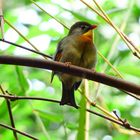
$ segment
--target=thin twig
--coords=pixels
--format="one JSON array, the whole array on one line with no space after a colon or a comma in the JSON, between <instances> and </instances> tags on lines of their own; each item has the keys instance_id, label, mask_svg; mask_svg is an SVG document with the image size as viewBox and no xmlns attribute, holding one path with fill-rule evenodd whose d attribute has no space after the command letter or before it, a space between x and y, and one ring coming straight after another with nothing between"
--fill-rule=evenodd
<instances>
[{"instance_id":1,"label":"thin twig","mask_svg":"<svg viewBox=\"0 0 140 140\"><path fill-rule=\"evenodd\" d=\"M109 116L115 120L116 120L116 117L115 117L103 108L95 103L95 102L90 101L90 100L87 96L83 95L87 101L90 105L97 108L105 114Z\"/></svg>"},{"instance_id":2,"label":"thin twig","mask_svg":"<svg viewBox=\"0 0 140 140\"><path fill-rule=\"evenodd\" d=\"M18 100L22 99L37 100L47 101L55 103L60 103L60 101L52 99L43 98L39 97L30 97L20 96L6 95L0 95L0 97L3 97L7 99ZM129 126L129 127L123 123L121 123L123 122L119 120L115 120L106 116L91 110L87 109L85 110L89 112L92 114L94 114L103 118L110 121L122 126L128 129L133 130L139 132L140 132L140 129L134 127L130 125ZM80 108L80 107L81 106L77 107Z\"/></svg>"},{"instance_id":3,"label":"thin twig","mask_svg":"<svg viewBox=\"0 0 140 140\"><path fill-rule=\"evenodd\" d=\"M27 42L37 51L40 52L38 48L29 41L25 36L12 25L8 20L4 19L5 23L6 23L14 30ZM42 56L46 59L48 59L44 56Z\"/></svg>"},{"instance_id":4,"label":"thin twig","mask_svg":"<svg viewBox=\"0 0 140 140\"><path fill-rule=\"evenodd\" d=\"M98 53L105 61L114 71L114 73L115 71L117 75L121 78L123 78L122 74L116 69L118 68L115 68L107 58L105 58L98 50Z\"/></svg>"},{"instance_id":5,"label":"thin twig","mask_svg":"<svg viewBox=\"0 0 140 140\"><path fill-rule=\"evenodd\" d=\"M41 10L51 17L52 18L54 19L59 23L65 28L68 29L68 27L64 24L62 23L64 22L62 22L53 16L41 7L35 2L36 1L31 0L30 1Z\"/></svg>"},{"instance_id":6,"label":"thin twig","mask_svg":"<svg viewBox=\"0 0 140 140\"><path fill-rule=\"evenodd\" d=\"M113 120L117 120L118 122L118 118L117 118L114 116L109 112L102 107L97 104L95 103L97 102L92 102L88 97L84 95L80 92L85 98L90 105L97 108L98 109L108 116L112 118ZM136 134L140 134L140 132L134 131L132 132L135 132ZM124 133L124 130L123 130L119 128L119 131L120 129L122 133L122 130ZM116 127L116 126L114 123L115 127ZM125 132L126 134L126 129ZM127 134L128 134L128 133L127 132Z\"/></svg>"},{"instance_id":7,"label":"thin twig","mask_svg":"<svg viewBox=\"0 0 140 140\"><path fill-rule=\"evenodd\" d=\"M22 96L8 95L1 95L0 93L0 97L2 97L12 100L10 101L21 100L28 100L26 99L31 100L36 100L47 101L55 103L60 103L60 101L56 100L50 99L39 97L32 97Z\"/></svg>"},{"instance_id":8,"label":"thin twig","mask_svg":"<svg viewBox=\"0 0 140 140\"><path fill-rule=\"evenodd\" d=\"M140 129L133 127L129 124L130 125L126 125L126 124L121 122L121 121L118 120L118 121L108 117L104 115L98 113L94 111L92 111L88 109L86 109L87 111L91 113L101 117L112 122L113 122L126 128L134 131L140 132Z\"/></svg>"},{"instance_id":9,"label":"thin twig","mask_svg":"<svg viewBox=\"0 0 140 140\"><path fill-rule=\"evenodd\" d=\"M140 96L134 94L123 90L121 91L125 93L138 100L140 100Z\"/></svg>"},{"instance_id":10,"label":"thin twig","mask_svg":"<svg viewBox=\"0 0 140 140\"><path fill-rule=\"evenodd\" d=\"M40 55L46 57L50 58L51 60L52 58L52 57L43 53L30 49L25 47L21 45L19 45L17 44L6 40L0 39L0 41L10 44L23 49L27 50Z\"/></svg>"},{"instance_id":11,"label":"thin twig","mask_svg":"<svg viewBox=\"0 0 140 140\"><path fill-rule=\"evenodd\" d=\"M14 128L4 124L0 123L0 126L5 128L8 129L12 130L26 137L30 138L34 140L39 140L39 139L32 136L24 132L18 130Z\"/></svg>"},{"instance_id":12,"label":"thin twig","mask_svg":"<svg viewBox=\"0 0 140 140\"><path fill-rule=\"evenodd\" d=\"M9 100L10 99L6 99L7 106L10 119L11 123L11 125L14 129L15 127L15 125L13 116L11 108L11 104ZM18 140L18 137L16 131L13 130L13 134L16 140ZM0 84L0 88L1 92L5 95L5 93L1 85Z\"/></svg>"},{"instance_id":13,"label":"thin twig","mask_svg":"<svg viewBox=\"0 0 140 140\"><path fill-rule=\"evenodd\" d=\"M120 31L123 35L126 40L139 52L140 54L140 49L136 47L133 43L124 33ZM139 57L140 57L140 56L139 55Z\"/></svg>"}]
</instances>

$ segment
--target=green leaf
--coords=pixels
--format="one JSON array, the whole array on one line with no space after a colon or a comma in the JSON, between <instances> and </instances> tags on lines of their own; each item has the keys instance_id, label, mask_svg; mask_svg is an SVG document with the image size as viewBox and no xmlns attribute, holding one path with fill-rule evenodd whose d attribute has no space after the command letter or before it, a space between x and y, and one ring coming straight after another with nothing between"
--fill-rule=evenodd
<instances>
[{"instance_id":1,"label":"green leaf","mask_svg":"<svg viewBox=\"0 0 140 140\"><path fill-rule=\"evenodd\" d=\"M140 77L140 67L131 65L123 65L125 66L121 66L117 67L119 71L125 73L139 77Z\"/></svg>"},{"instance_id":2,"label":"green leaf","mask_svg":"<svg viewBox=\"0 0 140 140\"><path fill-rule=\"evenodd\" d=\"M38 109L34 111L38 112L41 117L53 122L58 122L56 123L61 122L63 121L63 118L61 114L57 114L50 112L39 110Z\"/></svg>"},{"instance_id":3,"label":"green leaf","mask_svg":"<svg viewBox=\"0 0 140 140\"><path fill-rule=\"evenodd\" d=\"M76 130L77 128L77 124L75 123L68 123L66 124L67 128L68 128L72 130Z\"/></svg>"},{"instance_id":4,"label":"green leaf","mask_svg":"<svg viewBox=\"0 0 140 140\"><path fill-rule=\"evenodd\" d=\"M126 8L115 8L111 9L107 11L106 10L106 14L115 14L118 13L116 14L124 12L128 9Z\"/></svg>"},{"instance_id":5,"label":"green leaf","mask_svg":"<svg viewBox=\"0 0 140 140\"><path fill-rule=\"evenodd\" d=\"M25 91L26 93L29 89L29 84L26 77L25 76L21 67L16 66L15 69L16 67L16 72L17 74L20 87L21 87L22 93L23 94L25 95Z\"/></svg>"}]
</instances>

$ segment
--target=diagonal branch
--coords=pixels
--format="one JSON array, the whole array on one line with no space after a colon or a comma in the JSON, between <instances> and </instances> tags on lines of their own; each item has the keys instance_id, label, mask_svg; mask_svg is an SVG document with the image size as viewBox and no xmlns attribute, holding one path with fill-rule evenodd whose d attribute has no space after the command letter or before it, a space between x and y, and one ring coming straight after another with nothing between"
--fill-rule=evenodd
<instances>
[{"instance_id":1,"label":"diagonal branch","mask_svg":"<svg viewBox=\"0 0 140 140\"><path fill-rule=\"evenodd\" d=\"M131 51L132 51L133 55L134 55L138 58L140 59L140 52L139 48L136 47L123 32L120 31L118 27L117 29L117 25L116 27L107 15L106 15L102 9L98 4L97 2L95 3L95 0L93 0L96 5L99 9L101 11L99 12L94 8L86 2L83 0L79 0L92 10L105 20L106 22L112 26L124 41Z\"/></svg>"},{"instance_id":2,"label":"diagonal branch","mask_svg":"<svg viewBox=\"0 0 140 140\"><path fill-rule=\"evenodd\" d=\"M134 93L134 94L139 95L140 95L140 86L133 83L122 80L114 77L108 76L104 74L96 72L91 70L76 66L72 65L67 66L67 65L63 64L65 63L51 61L47 60L38 59L26 58L22 57L8 56L0 56L0 64L4 64L17 65L33 67L38 68L47 69L60 72L66 73L80 77L88 79L94 81L99 82L103 84L117 88L123 90Z\"/></svg>"},{"instance_id":3,"label":"diagonal branch","mask_svg":"<svg viewBox=\"0 0 140 140\"><path fill-rule=\"evenodd\" d=\"M20 48L24 49L29 51L40 55L47 58L53 59L54 58L48 55L35 50L33 50L29 48L25 47L21 45L19 45L15 43L8 41L4 39L0 39L0 41L7 43Z\"/></svg>"},{"instance_id":4,"label":"diagonal branch","mask_svg":"<svg viewBox=\"0 0 140 140\"><path fill-rule=\"evenodd\" d=\"M12 25L8 20L4 19L5 23L6 23L15 31L29 44L31 45L29 46L31 46L38 52L40 52L38 48L29 41L25 36ZM46 57L42 55L46 60L47 58Z\"/></svg>"},{"instance_id":5,"label":"diagonal branch","mask_svg":"<svg viewBox=\"0 0 140 140\"><path fill-rule=\"evenodd\" d=\"M59 23L65 28L68 29L68 27L62 22L53 16L41 7L33 0L30 0L32 3L42 11L48 15L53 19L54 19Z\"/></svg>"},{"instance_id":6,"label":"diagonal branch","mask_svg":"<svg viewBox=\"0 0 140 140\"><path fill-rule=\"evenodd\" d=\"M135 51L138 51L140 54L140 50L137 48L135 46L130 40L129 42L129 39L124 33L120 31L118 27L114 25L115 24L111 21L109 17L100 6L96 1L97 0L93 0L95 4L99 9L108 22L118 33L123 40L125 39L134 47ZM131 42L132 43L130 43L130 42ZM129 45L128 46L129 48ZM131 50L131 47L130 48ZM132 51L133 51L133 50L132 49Z\"/></svg>"},{"instance_id":7,"label":"diagonal branch","mask_svg":"<svg viewBox=\"0 0 140 140\"><path fill-rule=\"evenodd\" d=\"M0 126L10 130L12 130L20 134L25 136L26 137L30 138L34 140L40 140L24 132L18 130L14 128L4 124L0 123Z\"/></svg>"}]
</instances>

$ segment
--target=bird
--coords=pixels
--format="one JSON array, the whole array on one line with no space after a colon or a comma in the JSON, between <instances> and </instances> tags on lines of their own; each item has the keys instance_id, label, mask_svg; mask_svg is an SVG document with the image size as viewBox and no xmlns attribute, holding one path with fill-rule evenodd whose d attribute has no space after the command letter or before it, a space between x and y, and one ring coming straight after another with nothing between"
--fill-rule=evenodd
<instances>
[{"instance_id":1,"label":"bird","mask_svg":"<svg viewBox=\"0 0 140 140\"><path fill-rule=\"evenodd\" d=\"M67 65L74 65L85 68L95 70L95 67L97 59L97 53L96 48L93 42L94 35L92 31L94 29L98 26L97 25L93 25L84 21L79 21L74 24L71 27L69 31L67 37L66 35L63 39L62 38L58 44L53 60L56 61L65 63ZM68 74L60 72L53 71L52 73L51 82L53 81L53 78L55 74L57 75L62 83L62 95L60 103L60 105L68 105L78 109L78 107L75 100L74 91L78 89L82 81L82 78Z\"/></svg>"}]
</instances>

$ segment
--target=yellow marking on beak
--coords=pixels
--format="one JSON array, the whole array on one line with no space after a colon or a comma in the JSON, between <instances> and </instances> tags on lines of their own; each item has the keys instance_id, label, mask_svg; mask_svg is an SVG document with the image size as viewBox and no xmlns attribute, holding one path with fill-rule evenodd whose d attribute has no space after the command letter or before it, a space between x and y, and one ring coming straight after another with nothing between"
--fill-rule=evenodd
<instances>
[{"instance_id":1,"label":"yellow marking on beak","mask_svg":"<svg viewBox=\"0 0 140 140\"><path fill-rule=\"evenodd\" d=\"M92 39L93 35L93 34L92 30L90 30L85 33L83 35L91 39Z\"/></svg>"}]
</instances>

